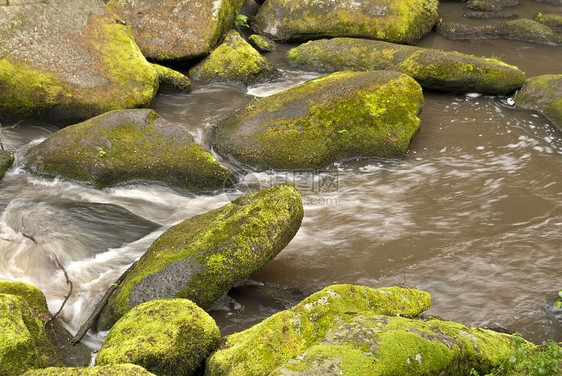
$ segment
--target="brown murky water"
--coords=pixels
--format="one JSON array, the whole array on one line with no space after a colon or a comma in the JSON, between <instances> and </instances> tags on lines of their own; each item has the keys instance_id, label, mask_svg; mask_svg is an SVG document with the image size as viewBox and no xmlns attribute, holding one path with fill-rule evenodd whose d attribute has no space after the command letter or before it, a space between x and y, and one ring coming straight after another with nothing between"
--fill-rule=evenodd
<instances>
[{"instance_id":1,"label":"brown murky water","mask_svg":"<svg viewBox=\"0 0 562 376\"><path fill-rule=\"evenodd\" d=\"M269 265L229 293L229 297L217 303L211 312L224 334L241 330L282 309L288 308L310 293L334 283L352 283L376 287L399 285L430 291L433 303L429 313L472 325L499 327L519 332L538 343L550 337L562 341L562 312L553 305L562 284L562 133L539 115L513 108L510 98L426 93L421 128L404 160L355 160L339 163L322 172L253 172L234 165L243 180L237 190L202 196L191 195L156 184L136 184L98 191L69 181L32 176L18 167L10 171L0 185L0 279L27 280L44 290L52 310L56 310L67 290L63 276L44 254L56 250L74 281L75 292L62 317L76 331L104 291L166 228L185 218L221 206L234 196L287 180L294 181L302 192L306 215L298 235ZM266 96L314 77L309 73L293 71L282 61L282 51L269 56L284 72L283 80L242 92L224 86L198 86L188 95L160 95L151 106L165 118L183 123L205 147L210 148L209 131L215 124L249 102L255 95ZM529 76L562 72L562 48L509 41L448 41L433 33L422 40L420 46L497 57L524 70ZM19 157L28 146L57 130L52 124L35 124L2 132L4 147L16 149ZM521 5L510 10L531 17L545 6L524 0ZM463 12L462 4L445 3L440 5L444 19ZM43 243L40 248L20 237L22 227ZM98 347L101 336L88 338L91 346Z\"/></svg>"}]
</instances>

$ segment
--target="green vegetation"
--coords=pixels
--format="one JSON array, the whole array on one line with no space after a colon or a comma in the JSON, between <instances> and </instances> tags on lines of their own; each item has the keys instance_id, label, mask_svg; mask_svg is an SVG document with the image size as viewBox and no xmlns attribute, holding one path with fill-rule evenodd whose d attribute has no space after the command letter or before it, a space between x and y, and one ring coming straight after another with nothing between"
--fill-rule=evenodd
<instances>
[{"instance_id":1,"label":"green vegetation","mask_svg":"<svg viewBox=\"0 0 562 376\"><path fill-rule=\"evenodd\" d=\"M238 14L235 19L234 21L236 26L238 27L242 26L250 28L247 22L248 21L248 17L247 16L242 14Z\"/></svg>"},{"instance_id":2,"label":"green vegetation","mask_svg":"<svg viewBox=\"0 0 562 376\"><path fill-rule=\"evenodd\" d=\"M520 334L516 333L515 337L511 342L512 351L505 357L488 373L483 376L552 376L559 375L561 370L559 364L562 359L562 348L552 340L546 345L537 346L523 340ZM479 376L482 375L474 369L469 372L469 376Z\"/></svg>"},{"instance_id":3,"label":"green vegetation","mask_svg":"<svg viewBox=\"0 0 562 376\"><path fill-rule=\"evenodd\" d=\"M557 300L555 303L556 306L562 308L562 300ZM562 297L562 290L559 290L558 293L560 297L561 299Z\"/></svg>"}]
</instances>

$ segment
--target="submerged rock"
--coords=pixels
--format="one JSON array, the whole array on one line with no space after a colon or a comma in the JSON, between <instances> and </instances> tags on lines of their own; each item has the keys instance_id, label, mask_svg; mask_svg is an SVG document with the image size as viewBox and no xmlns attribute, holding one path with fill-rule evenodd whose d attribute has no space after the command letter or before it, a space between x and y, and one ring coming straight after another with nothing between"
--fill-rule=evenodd
<instances>
[{"instance_id":1,"label":"submerged rock","mask_svg":"<svg viewBox=\"0 0 562 376\"><path fill-rule=\"evenodd\" d=\"M546 44L560 44L562 39L551 29L547 26L528 19L518 19L510 21L500 21L485 25L472 25L447 22L443 22L436 27L436 31L447 39L456 40L504 39Z\"/></svg>"},{"instance_id":2,"label":"submerged rock","mask_svg":"<svg viewBox=\"0 0 562 376\"><path fill-rule=\"evenodd\" d=\"M156 72L145 59L135 43L129 28L108 12L102 0L50 0L12 6L0 6L0 121L33 118L42 118L69 123L86 119L114 109L145 107L149 105L158 88L158 77Z\"/></svg>"},{"instance_id":3,"label":"submerged rock","mask_svg":"<svg viewBox=\"0 0 562 376\"><path fill-rule=\"evenodd\" d=\"M289 310L283 311L244 331L226 337L222 346L208 359L205 376L237 375L339 375L344 374L365 375L466 375L473 368L480 372L486 372L509 352L511 336L439 319L421 319L415 317L430 307L430 295L413 289L392 288L372 289L360 286L336 285L328 287L304 300Z\"/></svg>"},{"instance_id":4,"label":"submerged rock","mask_svg":"<svg viewBox=\"0 0 562 376\"><path fill-rule=\"evenodd\" d=\"M183 93L191 91L190 82L189 78L185 75L179 72L167 67L161 65L155 64L151 64L158 73L159 81L159 92Z\"/></svg>"},{"instance_id":5,"label":"submerged rock","mask_svg":"<svg viewBox=\"0 0 562 376\"><path fill-rule=\"evenodd\" d=\"M466 6L470 9L486 12L490 12L499 11L506 7L514 6L519 4L519 1L515 0L468 0Z\"/></svg>"},{"instance_id":6,"label":"submerged rock","mask_svg":"<svg viewBox=\"0 0 562 376\"><path fill-rule=\"evenodd\" d=\"M7 376L19 375L31 369L53 366L86 366L90 363L91 351L85 345L79 344L71 346L72 336L56 318L44 327L44 323L51 317L44 295L35 286L21 282L0 281L0 375Z\"/></svg>"},{"instance_id":7,"label":"submerged rock","mask_svg":"<svg viewBox=\"0 0 562 376\"><path fill-rule=\"evenodd\" d=\"M244 86L248 86L263 82L278 75L278 72L271 62L262 56L234 30L230 30L222 44L218 47L206 58L196 66L190 70L190 75L197 80L209 82L222 82Z\"/></svg>"},{"instance_id":8,"label":"submerged rock","mask_svg":"<svg viewBox=\"0 0 562 376\"><path fill-rule=\"evenodd\" d=\"M304 69L309 69L322 72L332 72L344 70L394 70L410 75L423 87L429 89L450 92L477 92L485 94L506 94L520 88L525 83L525 75L517 68L497 60L482 58L455 52L448 52L362 39L348 38L333 38L335 39L312 41L301 45L288 51L285 58L291 65Z\"/></svg>"},{"instance_id":9,"label":"submerged rock","mask_svg":"<svg viewBox=\"0 0 562 376\"><path fill-rule=\"evenodd\" d=\"M318 78L286 91L251 102L248 106L221 123L216 130L215 147L220 154L261 169L317 169L339 160L357 157L402 157L407 150L411 140L419 129L420 121L418 117L423 104L422 88L410 77L397 72L378 71L374 72L338 72Z\"/></svg>"},{"instance_id":10,"label":"submerged rock","mask_svg":"<svg viewBox=\"0 0 562 376\"><path fill-rule=\"evenodd\" d=\"M139 304L156 298L188 298L205 309L227 292L231 288L261 268L277 255L290 241L299 229L303 215L302 201L297 189L291 183L284 183L253 194L243 196L222 207L188 219L170 228L155 241L135 265L111 297L98 322L98 329L107 330L123 315Z\"/></svg>"},{"instance_id":11,"label":"submerged rock","mask_svg":"<svg viewBox=\"0 0 562 376\"><path fill-rule=\"evenodd\" d=\"M468 12L464 14L464 18L483 19L505 18L510 18L514 17L514 14L509 12L501 11L483 12L479 11L475 11L473 12Z\"/></svg>"},{"instance_id":12,"label":"submerged rock","mask_svg":"<svg viewBox=\"0 0 562 376\"><path fill-rule=\"evenodd\" d=\"M194 376L208 355L219 346L221 338L220 332L215 322L205 311L189 300L185 299L155 299L137 306L122 317L110 330L96 358L96 365L130 363L142 366L149 371L161 376Z\"/></svg>"},{"instance_id":13,"label":"submerged rock","mask_svg":"<svg viewBox=\"0 0 562 376\"><path fill-rule=\"evenodd\" d=\"M34 172L51 175L60 175L68 178L92 183L96 188L100 188L136 180L162 181L195 192L214 190L233 185L235 180L231 172L221 166L193 140L192 136L180 125L166 121L152 110L147 109L114 111L58 131L41 143L31 148L26 157L25 165Z\"/></svg>"},{"instance_id":14,"label":"submerged rock","mask_svg":"<svg viewBox=\"0 0 562 376\"><path fill-rule=\"evenodd\" d=\"M249 43L255 48L259 51L264 52L270 52L275 50L276 46L275 42L264 36L263 36L256 34L252 34L249 38Z\"/></svg>"},{"instance_id":15,"label":"submerged rock","mask_svg":"<svg viewBox=\"0 0 562 376\"><path fill-rule=\"evenodd\" d=\"M516 93L515 100L515 105L520 108L537 111L543 115L562 131L562 74L560 75L544 75L529 78L524 86Z\"/></svg>"},{"instance_id":16,"label":"submerged rock","mask_svg":"<svg viewBox=\"0 0 562 376\"><path fill-rule=\"evenodd\" d=\"M438 16L437 12L438 0L362 0L354 1L338 0L330 1L300 0L270 0L265 2L252 22L252 26L254 30L275 40L286 41L295 41L315 39L329 37L359 37L384 40L393 42L413 44L430 31L437 21Z\"/></svg>"},{"instance_id":17,"label":"submerged rock","mask_svg":"<svg viewBox=\"0 0 562 376\"><path fill-rule=\"evenodd\" d=\"M244 1L240 0L210 0L188 1L164 0L139 0L135 1L123 0L110 0L106 6L130 25L135 39L144 55L153 60L164 61L187 62L207 55L216 44L223 33L232 28L235 16L241 7Z\"/></svg>"},{"instance_id":18,"label":"submerged rock","mask_svg":"<svg viewBox=\"0 0 562 376\"><path fill-rule=\"evenodd\" d=\"M137 365L129 364L120 364L118 365L100 366L76 368L67 368L51 367L39 370L35 370L27 372L22 376L155 376L154 374Z\"/></svg>"},{"instance_id":19,"label":"submerged rock","mask_svg":"<svg viewBox=\"0 0 562 376\"><path fill-rule=\"evenodd\" d=\"M12 152L3 150L0 150L0 180L3 178L7 170L13 165L14 161L14 157Z\"/></svg>"}]
</instances>

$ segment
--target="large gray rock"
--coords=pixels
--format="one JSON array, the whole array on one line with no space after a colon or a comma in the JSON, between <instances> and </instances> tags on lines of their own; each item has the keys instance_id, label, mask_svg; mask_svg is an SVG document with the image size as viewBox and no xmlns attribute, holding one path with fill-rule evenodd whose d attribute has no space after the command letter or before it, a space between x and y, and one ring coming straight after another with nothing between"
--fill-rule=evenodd
<instances>
[{"instance_id":1,"label":"large gray rock","mask_svg":"<svg viewBox=\"0 0 562 376\"><path fill-rule=\"evenodd\" d=\"M192 191L210 191L233 185L236 181L231 172L221 166L193 140L192 136L180 125L166 121L152 110L147 109L114 111L58 131L41 143L31 148L26 157L25 165L34 172L51 175L58 175L77 180L91 182L95 187L100 188L134 180L145 180L165 182Z\"/></svg>"},{"instance_id":2,"label":"large gray rock","mask_svg":"<svg viewBox=\"0 0 562 376\"><path fill-rule=\"evenodd\" d=\"M515 100L515 105L521 108L538 111L562 131L562 74L560 75L545 75L529 78L523 87L516 93Z\"/></svg>"},{"instance_id":3,"label":"large gray rock","mask_svg":"<svg viewBox=\"0 0 562 376\"><path fill-rule=\"evenodd\" d=\"M372 289L367 287L348 285L336 285L327 287L307 298L292 308L278 313L244 331L226 337L221 347L208 359L205 376L285 375L369 375L448 376L467 375L472 368L479 372L486 373L511 351L510 342L514 337L439 319L421 319L416 316L430 307L430 297L427 293L411 289L393 288Z\"/></svg>"},{"instance_id":4,"label":"large gray rock","mask_svg":"<svg viewBox=\"0 0 562 376\"><path fill-rule=\"evenodd\" d=\"M97 328L108 330L117 320L136 306L150 300L160 298L183 298L190 299L204 309L208 308L231 288L261 268L278 254L289 242L299 229L303 215L302 201L297 189L291 183L284 183L253 194L243 196L222 207L188 219L170 228L155 241L135 265L111 297L100 317Z\"/></svg>"},{"instance_id":5,"label":"large gray rock","mask_svg":"<svg viewBox=\"0 0 562 376\"><path fill-rule=\"evenodd\" d=\"M207 55L216 44L222 34L229 30L233 26L235 17L244 1L240 0L200 0L196 1L158 0L110 0L107 5L109 9L120 17L131 26L135 39L145 56L154 60L165 61L186 62Z\"/></svg>"},{"instance_id":6,"label":"large gray rock","mask_svg":"<svg viewBox=\"0 0 562 376\"><path fill-rule=\"evenodd\" d=\"M479 25L465 24L450 22L443 22L436 27L436 31L447 39L456 40L502 39L523 41L534 43L549 44L553 45L560 44L562 40L559 35L547 26L535 21L527 19L519 19L510 21L499 21L484 25Z\"/></svg>"},{"instance_id":7,"label":"large gray rock","mask_svg":"<svg viewBox=\"0 0 562 376\"><path fill-rule=\"evenodd\" d=\"M218 346L221 340L220 331L212 317L194 303L186 299L155 299L137 306L120 319L110 330L96 358L96 365L122 364L127 363L140 365L149 371L161 376L189 376L196 375L203 362Z\"/></svg>"},{"instance_id":8,"label":"large gray rock","mask_svg":"<svg viewBox=\"0 0 562 376\"><path fill-rule=\"evenodd\" d=\"M437 10L438 0L359 0L355 1L341 0L324 1L310 0L268 0L261 7L252 24L254 30L275 40L286 41L294 41L316 39L327 37L358 37L384 40L393 42L413 44L432 29L438 18Z\"/></svg>"},{"instance_id":9,"label":"large gray rock","mask_svg":"<svg viewBox=\"0 0 562 376\"><path fill-rule=\"evenodd\" d=\"M266 81L277 76L278 72L274 66L247 42L241 37L237 31L231 30L227 35L221 45L214 50L210 55L190 70L190 74L194 79L207 82L222 82L241 86L245 87Z\"/></svg>"},{"instance_id":10,"label":"large gray rock","mask_svg":"<svg viewBox=\"0 0 562 376\"><path fill-rule=\"evenodd\" d=\"M158 88L158 75L145 59L135 43L129 28L106 9L102 0L50 0L46 1L35 1L31 4L0 6L0 122L11 120L17 121L27 118L47 118L69 123L86 119L114 109L144 107L149 105Z\"/></svg>"},{"instance_id":11,"label":"large gray rock","mask_svg":"<svg viewBox=\"0 0 562 376\"><path fill-rule=\"evenodd\" d=\"M355 38L335 38L308 42L288 51L285 57L290 64L299 68L325 72L332 72L344 70L394 70L410 75L424 88L429 89L450 92L477 92L485 94L506 94L520 88L525 82L525 74L518 69L500 61L472 56L455 52L450 52Z\"/></svg>"},{"instance_id":12,"label":"large gray rock","mask_svg":"<svg viewBox=\"0 0 562 376\"><path fill-rule=\"evenodd\" d=\"M52 320L45 326L46 321L51 317L44 295L35 286L21 282L0 281L0 376L13 376L22 374L28 370L52 366L85 366L89 364L92 352L84 344L71 345L72 336L57 319Z\"/></svg>"},{"instance_id":13,"label":"large gray rock","mask_svg":"<svg viewBox=\"0 0 562 376\"><path fill-rule=\"evenodd\" d=\"M280 93L251 102L248 106L218 125L215 137L215 148L219 154L261 169L313 169L322 168L338 160L361 157L402 157L419 128L420 121L418 117L423 104L422 88L410 77L393 71L354 72L346 71L321 77Z\"/></svg>"}]
</instances>

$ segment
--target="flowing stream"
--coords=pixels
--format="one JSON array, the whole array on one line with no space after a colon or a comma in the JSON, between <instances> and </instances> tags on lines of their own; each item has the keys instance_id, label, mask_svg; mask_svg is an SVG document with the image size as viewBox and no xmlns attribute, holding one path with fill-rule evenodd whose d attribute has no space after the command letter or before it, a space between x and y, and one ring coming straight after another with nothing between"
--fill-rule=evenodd
<instances>
[{"instance_id":1,"label":"flowing stream","mask_svg":"<svg viewBox=\"0 0 562 376\"><path fill-rule=\"evenodd\" d=\"M296 183L303 197L306 215L297 236L273 261L214 305L210 311L224 334L242 330L287 307L329 284L348 283L377 287L396 285L430 291L433 303L428 313L467 324L522 332L524 337L539 343L551 338L562 342L562 311L553 305L562 284L562 133L538 114L513 108L511 98L426 92L421 128L404 160L362 159L337 163L325 171L256 172L233 165L242 180L236 189L198 196L155 183L132 184L100 190L76 182L33 175L21 168L21 157L27 148L57 131L57 124L31 123L2 131L3 147L16 150L17 163L0 182L0 279L21 280L35 284L45 293L51 311L56 312L68 290L64 276L47 254L56 252L74 283L74 292L61 316L74 332L88 316L109 285L168 227L186 218L222 206L235 196L288 180ZM282 61L283 50L266 56L284 71L282 80L250 89L247 93L225 86L196 86L190 94L157 96L151 106L164 118L182 123L206 149L210 151L209 129L257 96L265 96L313 78L315 74L293 70ZM424 38L419 46L497 57L524 70L527 76L562 73L562 48L511 41L448 41L433 33ZM449 17L462 13L462 4L441 3L442 15ZM537 4L524 1L517 8L531 18ZM103 334L87 337L91 347L98 348ZM34 236L39 246L21 236L21 231Z\"/></svg>"}]
</instances>

